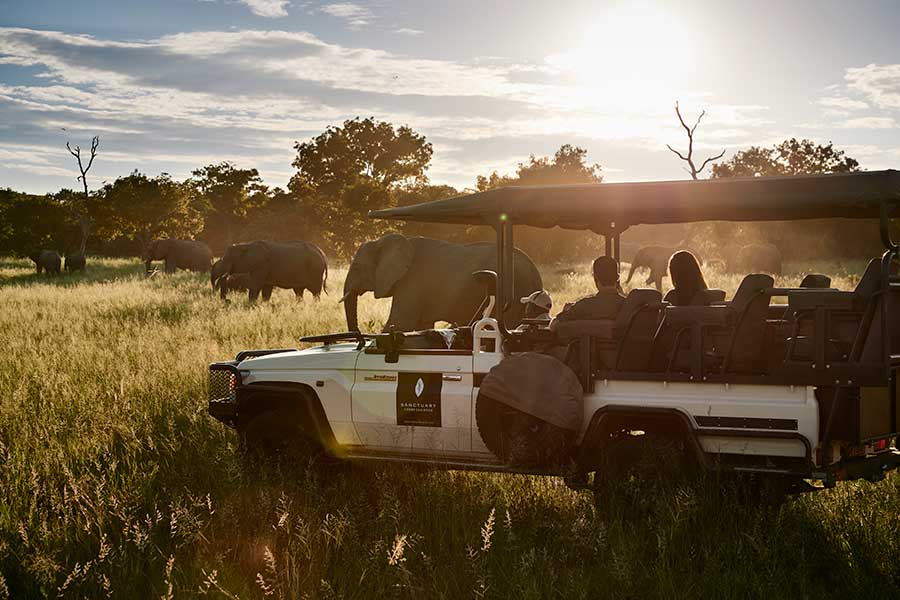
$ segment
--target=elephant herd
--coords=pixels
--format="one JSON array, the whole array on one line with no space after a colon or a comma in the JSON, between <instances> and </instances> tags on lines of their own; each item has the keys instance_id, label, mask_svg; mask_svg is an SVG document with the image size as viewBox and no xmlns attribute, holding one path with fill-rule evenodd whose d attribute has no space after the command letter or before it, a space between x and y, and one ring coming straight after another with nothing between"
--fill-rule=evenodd
<instances>
[{"instance_id":1,"label":"elephant herd","mask_svg":"<svg viewBox=\"0 0 900 600\"><path fill-rule=\"evenodd\" d=\"M469 323L484 298L484 292L471 275L475 271L496 268L496 245L489 243L458 244L427 238L388 234L379 239L365 242L357 250L350 264L341 297L349 330L358 330L358 297L372 291L376 298L392 298L391 310L384 328L411 331L433 327L434 322ZM319 247L306 241L275 242L263 240L229 245L220 259L214 261L209 247L199 240L158 239L147 244L141 257L149 274L154 261L163 261L166 274L181 269L210 273L211 286L225 300L230 291L246 291L250 301L269 299L274 288L291 289L299 299L308 290L317 299L327 288L328 267L325 255ZM726 253L726 267L731 271L781 273L781 255L776 247L765 244L750 244ZM639 249L632 260L627 279L631 281L637 269L648 268L647 284L661 288L670 256L682 247L647 246ZM514 258L514 274L510 298L521 298L543 288L541 276L529 257L517 249ZM32 257L39 272L59 273L62 258L55 251L45 250ZM523 319L523 304L511 301L504 309L506 322L515 325ZM82 256L67 258L66 267L85 268Z\"/></svg>"},{"instance_id":2,"label":"elephant herd","mask_svg":"<svg viewBox=\"0 0 900 600\"><path fill-rule=\"evenodd\" d=\"M496 268L496 245L488 243L458 244L426 238L389 234L379 239L366 242L360 246L350 264L342 295L348 330L358 330L358 297L372 291L376 298L392 298L391 312L384 327L407 331L432 327L436 321L468 323L478 309L484 297L484 292L470 275L476 271ZM314 244L303 241L282 242L262 241L232 244L218 260L214 261L208 246L199 240L154 240L146 248L142 257L149 274L153 261L164 261L167 274L179 269L209 272L211 285L224 300L230 291L247 291L249 300L269 299L274 288L292 289L299 299L308 290L317 298L327 287L328 265L323 251ZM520 250L513 259L515 271L513 297L521 297L544 287L535 264ZM504 313L510 323L518 323L523 316L521 304L513 301Z\"/></svg>"},{"instance_id":3,"label":"elephant herd","mask_svg":"<svg viewBox=\"0 0 900 600\"><path fill-rule=\"evenodd\" d=\"M46 274L56 275L60 274L63 267L67 271L85 271L86 260L84 254L69 254L65 256L65 260L56 250L44 249L27 255L35 264L37 274L48 273Z\"/></svg>"},{"instance_id":4,"label":"elephant herd","mask_svg":"<svg viewBox=\"0 0 900 600\"><path fill-rule=\"evenodd\" d=\"M771 244L754 243L738 247L734 246L725 249L723 265L726 271L733 273L759 272L780 275L782 271L782 256L778 248ZM700 254L683 245L671 246L646 246L639 249L632 259L627 278L625 283L630 283L637 269L646 268L649 272L646 282L647 285L654 285L657 289L662 290L662 279L667 276L667 271L669 258L676 252L680 250L688 250L700 260Z\"/></svg>"}]
</instances>

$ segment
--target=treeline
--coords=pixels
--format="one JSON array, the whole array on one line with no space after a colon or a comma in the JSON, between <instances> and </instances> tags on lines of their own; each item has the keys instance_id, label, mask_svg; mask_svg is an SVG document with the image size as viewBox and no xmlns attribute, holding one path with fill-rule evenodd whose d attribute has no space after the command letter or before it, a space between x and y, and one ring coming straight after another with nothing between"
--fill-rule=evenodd
<instances>
[{"instance_id":1,"label":"treeline","mask_svg":"<svg viewBox=\"0 0 900 600\"><path fill-rule=\"evenodd\" d=\"M73 253L85 242L88 254L137 255L149 240L160 237L204 239L217 255L233 242L258 239L282 240L305 239L322 246L330 256L349 258L361 242L392 231L458 241L493 240L492 233L484 228L379 221L366 218L370 210L447 198L463 192L448 185L432 185L425 175L433 154L431 143L411 129L370 118L357 118L329 128L315 138L295 144L294 173L285 189L265 185L255 168L241 168L227 161L197 168L188 179L180 182L163 173L153 177L137 171L87 193L65 189L56 193L38 196L0 189L0 254L25 255L43 247ZM771 241L797 257L826 251L857 255L877 251L877 235L859 234L870 225L794 224L779 226L704 224L685 228L684 233L698 247L754 240ZM859 169L858 162L831 146L791 139L771 148L752 147L714 165L712 177L844 172ZM505 185L601 183L601 165L589 163L585 149L564 144L552 157L530 156L513 175L477 175L474 188L482 190ZM523 228L517 232L516 242L538 262L573 262L597 255L603 240L592 233ZM629 246L654 240L653 235L635 228L624 235Z\"/></svg>"}]
</instances>

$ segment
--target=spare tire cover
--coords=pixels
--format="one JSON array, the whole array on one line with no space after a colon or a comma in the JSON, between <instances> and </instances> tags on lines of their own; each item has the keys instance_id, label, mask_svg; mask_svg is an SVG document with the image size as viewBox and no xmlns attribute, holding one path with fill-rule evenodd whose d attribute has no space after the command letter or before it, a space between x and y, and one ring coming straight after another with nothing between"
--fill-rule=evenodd
<instances>
[{"instance_id":1,"label":"spare tire cover","mask_svg":"<svg viewBox=\"0 0 900 600\"><path fill-rule=\"evenodd\" d=\"M485 377L480 387L479 396L483 395L545 422L566 430L579 431L583 419L582 388L577 377L569 367L551 356L532 352L527 352L507 357L492 369Z\"/></svg>"}]
</instances>

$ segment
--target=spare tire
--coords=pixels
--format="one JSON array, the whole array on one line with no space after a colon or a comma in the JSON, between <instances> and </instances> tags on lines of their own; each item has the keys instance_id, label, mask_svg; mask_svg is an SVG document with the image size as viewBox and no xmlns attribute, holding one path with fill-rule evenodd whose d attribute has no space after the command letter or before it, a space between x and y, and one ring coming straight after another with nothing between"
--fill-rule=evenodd
<instances>
[{"instance_id":1,"label":"spare tire","mask_svg":"<svg viewBox=\"0 0 900 600\"><path fill-rule=\"evenodd\" d=\"M476 424L483 441L490 451L510 466L544 469L553 469L565 465L582 420L582 389L575 374L564 364L552 357L536 353L523 353L511 356L493 368L481 384L476 404Z\"/></svg>"}]
</instances>

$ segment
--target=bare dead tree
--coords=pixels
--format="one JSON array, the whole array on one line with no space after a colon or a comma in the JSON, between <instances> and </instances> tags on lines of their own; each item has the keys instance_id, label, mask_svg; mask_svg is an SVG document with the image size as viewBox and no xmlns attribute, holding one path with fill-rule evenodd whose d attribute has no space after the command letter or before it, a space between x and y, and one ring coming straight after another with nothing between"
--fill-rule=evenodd
<instances>
[{"instance_id":1,"label":"bare dead tree","mask_svg":"<svg viewBox=\"0 0 900 600\"><path fill-rule=\"evenodd\" d=\"M65 142L68 150L76 159L80 174L80 176L76 179L82 182L84 191L84 203L80 210L77 210L80 228L81 230L80 254L84 255L86 248L87 239L90 232L90 220L87 214L87 209L89 198L89 190L86 176L91 167L96 156L100 141L100 137L96 135L92 138L90 150L90 156L86 166L83 164L80 145L76 145L73 149L69 142Z\"/></svg>"},{"instance_id":2,"label":"bare dead tree","mask_svg":"<svg viewBox=\"0 0 900 600\"><path fill-rule=\"evenodd\" d=\"M684 129L688 137L688 150L686 156L681 153L667 144L667 148L688 164L689 169L685 169L695 181L699 175L711 161L720 159L725 154L725 150L715 156L705 159L698 169L693 160L693 151L694 135L706 111L702 111L693 127L689 127L685 122L680 112L679 104L676 100L675 107L675 111L681 125Z\"/></svg>"}]
</instances>

